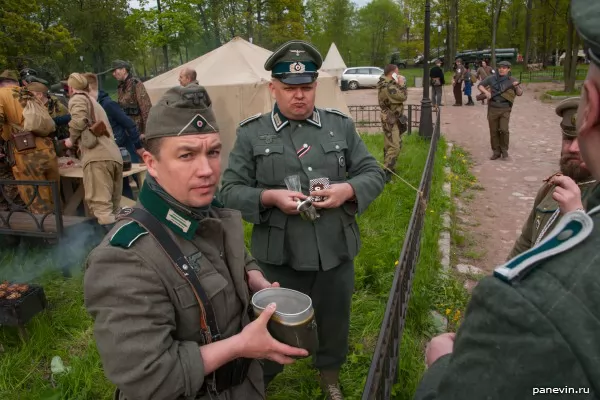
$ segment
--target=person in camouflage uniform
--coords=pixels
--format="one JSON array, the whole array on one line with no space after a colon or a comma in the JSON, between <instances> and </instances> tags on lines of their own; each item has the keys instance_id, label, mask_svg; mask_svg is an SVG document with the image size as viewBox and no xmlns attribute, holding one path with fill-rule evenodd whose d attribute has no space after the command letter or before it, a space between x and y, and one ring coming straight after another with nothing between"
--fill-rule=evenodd
<instances>
[{"instance_id":1,"label":"person in camouflage uniform","mask_svg":"<svg viewBox=\"0 0 600 400\"><path fill-rule=\"evenodd\" d=\"M131 64L121 60L117 60L113 62L111 70L114 77L119 81L118 90L118 102L123 110L136 124L141 138L144 139L145 129L149 112L152 105L144 85L141 80L131 75Z\"/></svg>"},{"instance_id":2,"label":"person in camouflage uniform","mask_svg":"<svg viewBox=\"0 0 600 400\"><path fill-rule=\"evenodd\" d=\"M398 67L393 64L389 64L384 68L384 73L380 78L377 85L378 91L378 100L381 111L381 116L382 128L384 132L384 159L386 182L390 182L395 169L398 155L402 146L402 134L407 130L406 121L404 114L404 103L407 98L407 91L405 78L402 76L398 76Z\"/></svg>"},{"instance_id":3,"label":"person in camouflage uniform","mask_svg":"<svg viewBox=\"0 0 600 400\"><path fill-rule=\"evenodd\" d=\"M457 333L446 333L433 338L426 348L427 370L414 396L414 400L451 400L480 399L492 400L525 399L598 399L600 394L600 303L600 259L597 254L600 243L600 187L595 186L587 199L586 210L574 210L564 215L555 228L541 243L495 269L494 275L483 278L474 290L464 319ZM570 5L572 20L591 60L576 118L577 140L583 161L595 179L600 178L600 23L600 1L572 0Z\"/></svg>"},{"instance_id":4,"label":"person in camouflage uniform","mask_svg":"<svg viewBox=\"0 0 600 400\"><path fill-rule=\"evenodd\" d=\"M34 95L25 88L19 90L17 74L6 71L2 74L8 78L0 89L0 121L3 125L2 139L9 144L7 155L11 159L12 171L15 180L54 181L58 183L60 178L57 158L53 141L48 137L35 136L35 148L21 151L16 150L12 137L13 130L23 126L23 107L19 100L20 96L33 99ZM52 189L48 186L41 186L37 188L39 194L35 196L35 190L34 186L19 185L18 189L21 198L26 205L32 202L28 207L32 213L44 214L52 211L54 207Z\"/></svg>"},{"instance_id":5,"label":"person in camouflage uniform","mask_svg":"<svg viewBox=\"0 0 600 400\"><path fill-rule=\"evenodd\" d=\"M564 119L560 123L562 130L562 145L560 163L560 172L548 178L538 192L531 212L523 227L522 232L509 255L508 260L528 250L537 244L552 231L559 221L561 216L576 209L582 209L596 182L592 177L590 172L581 160L575 124L577 109L580 100L578 96L561 101L556 108L556 113Z\"/></svg>"}]
</instances>

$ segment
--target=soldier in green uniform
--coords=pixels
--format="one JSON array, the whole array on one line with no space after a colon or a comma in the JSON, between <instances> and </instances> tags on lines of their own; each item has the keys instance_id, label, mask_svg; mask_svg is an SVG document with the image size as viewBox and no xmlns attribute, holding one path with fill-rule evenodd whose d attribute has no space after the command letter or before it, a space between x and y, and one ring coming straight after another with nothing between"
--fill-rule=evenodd
<instances>
[{"instance_id":1,"label":"soldier in green uniform","mask_svg":"<svg viewBox=\"0 0 600 400\"><path fill-rule=\"evenodd\" d=\"M404 103L407 97L406 79L402 76L398 76L398 67L393 64L388 64L384 70L384 74L380 77L377 85L378 91L378 100L381 111L381 118L384 135L384 164L385 168L386 182L390 182L395 169L398 155L402 146L402 134L407 130L406 119L404 115Z\"/></svg>"},{"instance_id":2,"label":"soldier in green uniform","mask_svg":"<svg viewBox=\"0 0 600 400\"><path fill-rule=\"evenodd\" d=\"M454 400L477 399L496 400L519 399L597 399L600 394L600 311L600 259L597 254L600 243L600 187L596 186L588 198L587 213L578 209L563 216L554 230L537 246L521 254L495 270L494 275L484 278L475 288L463 322L456 334L448 333L436 337L427 345L426 356L427 370L415 395L414 400ZM592 61L582 91L582 96L577 115L577 138L584 163L596 179L600 178L600 23L600 3L586 0L571 0L571 14L574 23Z\"/></svg>"},{"instance_id":3,"label":"soldier in green uniform","mask_svg":"<svg viewBox=\"0 0 600 400\"><path fill-rule=\"evenodd\" d=\"M306 351L280 343L269 335L266 326L275 309L272 305L252 323L248 311L251 293L271 286L245 248L241 213L223 208L213 200L219 181L221 140L212 109L195 100L202 98L201 89L176 87L168 91L150 112L144 157L148 170L136 207L124 209L117 224L88 257L84 282L85 305L95 320L94 333L106 376L117 386L116 400L137 399L190 400L230 399L261 400L265 399L261 365L256 359L269 359L286 364L294 361L289 356L307 356Z\"/></svg>"},{"instance_id":4,"label":"soldier in green uniform","mask_svg":"<svg viewBox=\"0 0 600 400\"><path fill-rule=\"evenodd\" d=\"M252 251L268 279L312 296L319 335L319 349L313 358L315 367L320 370L322 387L330 399L342 399L338 379L339 369L346 360L351 300L354 286L354 258L361 247L356 215L363 212L384 188L384 174L356 131L353 121L346 115L334 109L320 109L314 107L318 72L323 59L316 48L304 41L293 40L284 44L267 59L264 67L273 74L270 89L277 102L270 113L256 115L241 122L222 182L222 196L226 206L240 210L245 220L253 224ZM315 220L303 219L297 212L297 201L306 199L307 195L316 196L314 204L321 216ZM283 368L265 362L265 379L267 383ZM302 191L286 189L286 177L298 176Z\"/></svg>"},{"instance_id":5,"label":"soldier in green uniform","mask_svg":"<svg viewBox=\"0 0 600 400\"><path fill-rule=\"evenodd\" d=\"M519 82L510 75L511 64L507 61L502 61L498 63L497 73L489 76L480 82L478 88L481 92L485 94L488 100L488 114L487 116L489 124L491 145L493 153L490 159L495 160L499 158L508 159L509 135L509 123L511 111L516 97L524 94Z\"/></svg>"},{"instance_id":6,"label":"soldier in green uniform","mask_svg":"<svg viewBox=\"0 0 600 400\"><path fill-rule=\"evenodd\" d=\"M563 134L560 164L560 174L556 174L545 180L544 184L538 192L531 212L523 227L521 235L517 240L508 258L510 259L538 244L543 238L549 234L559 221L560 217L568 212L583 208L587 197L591 192L596 180L592 178L590 171L586 168L581 159L575 126L577 109L580 100L578 96L561 101L556 108L556 113L562 117L561 126Z\"/></svg>"},{"instance_id":7,"label":"soldier in green uniform","mask_svg":"<svg viewBox=\"0 0 600 400\"><path fill-rule=\"evenodd\" d=\"M121 60L117 60L112 63L111 71L114 77L119 81L118 90L118 102L123 110L136 124L141 138L144 138L148 116L152 104L144 85L141 80L131 74L131 64Z\"/></svg>"}]
</instances>

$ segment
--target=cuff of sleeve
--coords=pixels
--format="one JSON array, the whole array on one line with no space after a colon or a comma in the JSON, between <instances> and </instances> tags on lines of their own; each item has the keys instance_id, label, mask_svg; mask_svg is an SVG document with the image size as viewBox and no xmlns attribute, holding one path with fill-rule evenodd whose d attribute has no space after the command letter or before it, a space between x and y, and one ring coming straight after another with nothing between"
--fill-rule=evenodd
<instances>
[{"instance_id":1,"label":"cuff of sleeve","mask_svg":"<svg viewBox=\"0 0 600 400\"><path fill-rule=\"evenodd\" d=\"M250 262L252 263L248 263L245 267L246 271L247 272L255 270L260 271L263 275L263 276L265 275L261 268L258 266L256 262Z\"/></svg>"},{"instance_id":2,"label":"cuff of sleeve","mask_svg":"<svg viewBox=\"0 0 600 400\"><path fill-rule=\"evenodd\" d=\"M449 362L451 354L448 354L441 357L432 364L426 371L415 393L414 400L429 399L433 399L437 397L437 389L444 375Z\"/></svg>"},{"instance_id":3,"label":"cuff of sleeve","mask_svg":"<svg viewBox=\"0 0 600 400\"><path fill-rule=\"evenodd\" d=\"M205 377L203 361L200 350L199 344L195 342L188 341L184 342L180 342L179 352L181 365L182 365L185 388L185 397L196 396L204 383Z\"/></svg>"}]
</instances>

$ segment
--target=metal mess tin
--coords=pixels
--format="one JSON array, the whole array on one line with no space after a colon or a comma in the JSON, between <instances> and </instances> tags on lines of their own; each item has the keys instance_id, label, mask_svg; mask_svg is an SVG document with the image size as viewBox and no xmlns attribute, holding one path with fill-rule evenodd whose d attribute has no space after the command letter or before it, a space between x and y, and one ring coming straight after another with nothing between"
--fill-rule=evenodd
<instances>
[{"instance_id":1,"label":"metal mess tin","mask_svg":"<svg viewBox=\"0 0 600 400\"><path fill-rule=\"evenodd\" d=\"M318 339L316 322L314 318L314 310L312 306L312 299L308 296L300 292L285 288L274 287L264 289L254 294L252 298L252 304L254 315L258 317L270 303L276 303L277 307L267 326L270 333L276 340L294 347L306 349L310 354L314 354L318 347Z\"/></svg>"}]
</instances>

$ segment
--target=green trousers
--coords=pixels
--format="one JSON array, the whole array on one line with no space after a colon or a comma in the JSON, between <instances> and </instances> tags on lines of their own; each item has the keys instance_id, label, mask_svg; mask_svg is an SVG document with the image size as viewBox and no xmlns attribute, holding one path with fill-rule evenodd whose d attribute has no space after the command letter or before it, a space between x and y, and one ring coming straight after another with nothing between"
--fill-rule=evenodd
<instances>
[{"instance_id":1,"label":"green trousers","mask_svg":"<svg viewBox=\"0 0 600 400\"><path fill-rule=\"evenodd\" d=\"M491 148L495 154L500 154L508 151L509 143L509 123L511 108L501 108L488 106L488 115L487 115L489 124Z\"/></svg>"},{"instance_id":2,"label":"green trousers","mask_svg":"<svg viewBox=\"0 0 600 400\"><path fill-rule=\"evenodd\" d=\"M317 353L313 358L314 367L320 370L338 370L345 363L348 351L348 341L352 295L354 290L354 266L353 261L348 261L328 271L297 271L284 265L276 265L259 263L267 279L272 282L278 282L281 287L288 288L302 292L311 297L317 324L319 347ZM279 373L283 371L283 365L265 360L264 365L265 386Z\"/></svg>"}]
</instances>

